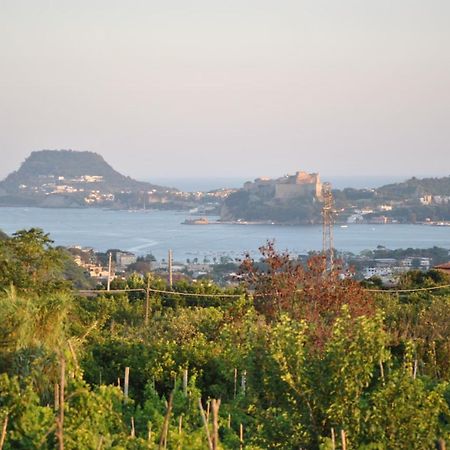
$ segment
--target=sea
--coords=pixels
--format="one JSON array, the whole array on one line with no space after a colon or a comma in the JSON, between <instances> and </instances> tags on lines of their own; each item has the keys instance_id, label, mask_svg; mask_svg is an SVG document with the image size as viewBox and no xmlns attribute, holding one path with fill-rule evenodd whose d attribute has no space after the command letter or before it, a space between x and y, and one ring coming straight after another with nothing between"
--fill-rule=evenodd
<instances>
[{"instance_id":1,"label":"sea","mask_svg":"<svg viewBox=\"0 0 450 450\"><path fill-rule=\"evenodd\" d=\"M312 250L320 250L322 246L322 226L296 226L245 224L228 224L186 225L182 223L190 214L186 212L151 210L138 210L134 211L99 209L57 209L22 207L1 207L0 212L0 229L10 234L18 230L38 227L50 234L56 245L90 247L99 252L114 248L133 252L139 255L153 254L158 260L166 259L169 248L173 251L175 261L182 262L196 258L200 261L227 256L239 260L247 252L257 258L258 248L270 240L274 240L278 250L288 250L292 255L305 254ZM364 250L373 250L379 245L389 248L427 248L435 246L450 249L450 227L406 224L390 224L380 225L350 224L344 227L337 224L334 228L334 245L336 249L357 254ZM217 219L210 216L210 221Z\"/></svg>"}]
</instances>

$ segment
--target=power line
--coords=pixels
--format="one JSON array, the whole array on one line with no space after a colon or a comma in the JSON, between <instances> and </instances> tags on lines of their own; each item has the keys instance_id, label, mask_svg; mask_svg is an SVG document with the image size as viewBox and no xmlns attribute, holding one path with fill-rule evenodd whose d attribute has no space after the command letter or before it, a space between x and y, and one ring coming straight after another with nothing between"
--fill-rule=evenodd
<instances>
[{"instance_id":1,"label":"power line","mask_svg":"<svg viewBox=\"0 0 450 450\"><path fill-rule=\"evenodd\" d=\"M184 292L169 290L164 290L151 288L147 289L143 288L137 288L133 289L117 289L108 291L102 290L78 290L73 292L80 295L91 294L95 294L99 295L104 294L128 293L133 292L140 292L144 293L148 291L153 293L191 297L225 298L241 298L243 295L262 296L267 294L255 294L247 291L241 294L234 294L200 293ZM421 292L450 288L450 284L446 285L443 285L423 288L403 289L364 289L366 292L390 294ZM301 288L295 292L302 292Z\"/></svg>"},{"instance_id":2,"label":"power line","mask_svg":"<svg viewBox=\"0 0 450 450\"><path fill-rule=\"evenodd\" d=\"M368 292L381 293L408 293L426 291L438 290L441 289L450 288L450 284L446 284L448 285L443 285L424 288L402 289L385 289L387 290L379 289L364 289Z\"/></svg>"},{"instance_id":3,"label":"power line","mask_svg":"<svg viewBox=\"0 0 450 450\"><path fill-rule=\"evenodd\" d=\"M218 298L239 298L248 293L236 294L214 294L200 293L182 292L149 288L148 292L163 294L176 295L184 296ZM88 294L95 294L100 295L105 293L108 294L124 293L135 292L147 292L147 289L141 288L137 288L135 289L119 289L106 291L104 290L79 290L74 292L81 295Z\"/></svg>"},{"instance_id":4,"label":"power line","mask_svg":"<svg viewBox=\"0 0 450 450\"><path fill-rule=\"evenodd\" d=\"M186 292L168 291L164 290L150 289L150 292L152 292L164 294L178 294L183 296L208 297L214 297L221 298L219 297L231 298L239 298L248 293L236 294L221 294L193 293Z\"/></svg>"}]
</instances>

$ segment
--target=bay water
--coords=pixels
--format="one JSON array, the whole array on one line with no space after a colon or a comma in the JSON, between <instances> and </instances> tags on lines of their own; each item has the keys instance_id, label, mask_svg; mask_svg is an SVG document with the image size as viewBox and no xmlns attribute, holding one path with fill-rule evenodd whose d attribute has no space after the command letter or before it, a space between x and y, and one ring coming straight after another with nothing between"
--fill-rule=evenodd
<instances>
[{"instance_id":1,"label":"bay water","mask_svg":"<svg viewBox=\"0 0 450 450\"><path fill-rule=\"evenodd\" d=\"M257 257L259 247L268 241L274 239L279 250L288 250L293 254L305 254L311 250L320 250L322 245L322 226L299 226L232 224L186 225L181 223L188 217L188 212L151 210L129 211L122 211L102 209L57 209L14 207L2 207L0 211L0 229L10 234L18 230L39 227L50 234L56 245L92 247L97 251L105 251L113 248L130 251L140 255L151 253L159 260L166 258L168 249L172 249L176 261L184 262L188 259L219 258L226 255L235 258L241 258L246 251ZM335 247L339 250L358 253L366 249L375 249L379 244L389 248L426 248L437 246L450 249L450 227L443 227L406 224L366 225L350 224L345 227L335 225L334 236Z\"/></svg>"}]
</instances>

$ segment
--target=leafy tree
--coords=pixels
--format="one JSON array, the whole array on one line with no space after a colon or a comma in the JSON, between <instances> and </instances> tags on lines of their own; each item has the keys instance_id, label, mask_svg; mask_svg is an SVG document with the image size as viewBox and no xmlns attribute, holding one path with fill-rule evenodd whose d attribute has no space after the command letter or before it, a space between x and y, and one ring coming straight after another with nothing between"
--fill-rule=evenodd
<instances>
[{"instance_id":1,"label":"leafy tree","mask_svg":"<svg viewBox=\"0 0 450 450\"><path fill-rule=\"evenodd\" d=\"M0 316L0 370L32 381L35 388L42 395L50 396L53 384L58 376L58 355L69 337L68 320L71 309L71 298L66 294L48 294L40 296L27 297L22 294L17 294L14 289L7 294L0 295L0 308L2 312Z\"/></svg>"},{"instance_id":2,"label":"leafy tree","mask_svg":"<svg viewBox=\"0 0 450 450\"><path fill-rule=\"evenodd\" d=\"M349 448L431 448L437 436L445 432L440 419L448 415L448 408L443 395L446 385L434 386L414 376L411 353L406 354L403 366L395 367L387 345L387 336L383 329L382 314L369 318L362 316L352 322L348 307L343 307L342 313L334 323L331 337L320 352L308 342L308 329L314 325L305 321L299 322L284 316L268 331L267 338L269 349L265 364L264 383L252 387L256 391L264 389L265 395L256 401L253 410L257 415L258 433L253 438L256 443L266 448L316 448L328 445L332 427L337 434L342 428L346 432Z\"/></svg>"},{"instance_id":3,"label":"leafy tree","mask_svg":"<svg viewBox=\"0 0 450 450\"><path fill-rule=\"evenodd\" d=\"M3 372L0 376L0 420L3 424L6 418L8 418L8 425L5 446L5 450L15 449L26 450L32 448L37 448L50 449L54 447L51 444L51 437L49 432L52 428L54 421L54 416L51 408L45 406L41 406L39 397L29 382L20 383L17 376L10 377Z\"/></svg>"},{"instance_id":4,"label":"leafy tree","mask_svg":"<svg viewBox=\"0 0 450 450\"><path fill-rule=\"evenodd\" d=\"M438 438L444 434L440 418L449 414L448 407L443 396L445 385L441 385L431 389L424 380L413 378L411 365L391 371L385 384L378 385L376 390L370 395L370 406L364 427L361 431L361 442L372 444L372 448L392 448L408 450L415 449L433 448Z\"/></svg>"},{"instance_id":5,"label":"leafy tree","mask_svg":"<svg viewBox=\"0 0 450 450\"><path fill-rule=\"evenodd\" d=\"M29 292L48 292L62 289L66 286L62 274L64 255L63 251L52 246L53 240L39 228L32 228L28 230L22 230L13 234L11 238L0 242L0 289L8 288L10 285L14 285L17 289Z\"/></svg>"},{"instance_id":6,"label":"leafy tree","mask_svg":"<svg viewBox=\"0 0 450 450\"><path fill-rule=\"evenodd\" d=\"M255 308L272 321L284 313L295 319L304 319L315 324L314 337L318 345L322 344L329 334L334 319L338 316L343 305L348 305L351 318L366 314L372 315L374 311L372 299L357 282L342 277L342 272L338 269L326 271L325 261L320 255L309 257L306 267L298 261L291 258L288 252L278 253L272 241L260 248L262 255L262 264L256 264L248 254L240 267L247 286L254 291Z\"/></svg>"}]
</instances>

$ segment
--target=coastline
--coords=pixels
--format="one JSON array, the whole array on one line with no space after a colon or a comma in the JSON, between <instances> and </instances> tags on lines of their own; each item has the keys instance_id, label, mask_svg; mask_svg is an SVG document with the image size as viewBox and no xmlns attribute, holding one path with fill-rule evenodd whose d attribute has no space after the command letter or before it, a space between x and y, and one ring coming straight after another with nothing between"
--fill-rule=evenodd
<instances>
[{"instance_id":1,"label":"coastline","mask_svg":"<svg viewBox=\"0 0 450 450\"><path fill-rule=\"evenodd\" d=\"M183 214L187 213L187 209L177 208L142 208L138 209L128 208L118 208L107 206L64 206L43 205L39 206L33 205L0 205L0 210L5 209L15 209L19 208L28 209L54 210L85 211L100 211L123 212L137 213L164 212L171 212ZM197 225L239 225L250 226L265 225L289 227L302 226L319 226L323 224L319 221L315 222L308 221L302 222L281 222L274 220L254 220L256 221L236 219L238 220L222 220L218 219L204 223L186 223L187 217L182 224ZM357 225L417 225L433 227L450 227L450 221L427 221L423 222L401 222L375 223L365 222L357 223ZM336 221L333 225L338 226L345 225L349 227L356 224L343 221ZM209 217L212 214L204 214Z\"/></svg>"}]
</instances>

